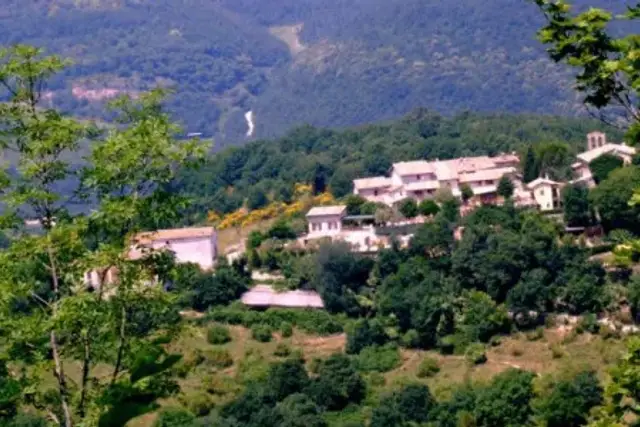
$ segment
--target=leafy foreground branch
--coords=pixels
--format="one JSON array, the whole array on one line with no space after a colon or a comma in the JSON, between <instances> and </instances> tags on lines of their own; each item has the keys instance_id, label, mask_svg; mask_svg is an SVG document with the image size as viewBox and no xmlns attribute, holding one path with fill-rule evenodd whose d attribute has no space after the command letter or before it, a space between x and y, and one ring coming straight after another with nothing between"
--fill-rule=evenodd
<instances>
[{"instance_id":1,"label":"leafy foreground branch","mask_svg":"<svg viewBox=\"0 0 640 427\"><path fill-rule=\"evenodd\" d=\"M123 97L111 104L118 125L106 132L42 106L48 78L61 71L66 63L55 57L45 57L34 47L20 46L0 51L0 82L9 101L0 106L1 143L4 152L16 160L11 167L3 171L0 182L3 208L2 226L12 237L10 247L0 254L0 290L1 348L4 359L3 393L10 393L0 417L7 423L20 407L31 406L47 414L52 423L69 427L76 425L122 426L133 417L157 408L156 399L173 394L178 388L170 370L181 356L167 353L161 346L174 334L179 317L171 296L152 284L160 269L160 258L152 254L134 262L125 256L131 234L175 219L183 200L163 190L174 177L176 168L198 164L207 149L196 141L176 141L175 136L178 129L161 109L165 92L157 90L134 99ZM104 286L89 290L84 279L86 271L97 271ZM95 206L91 214L73 214L73 204L79 201ZM42 225L39 233L28 233L24 224L28 218L36 218ZM109 271L118 271L118 287L108 286L105 279Z\"/></svg>"}]
</instances>

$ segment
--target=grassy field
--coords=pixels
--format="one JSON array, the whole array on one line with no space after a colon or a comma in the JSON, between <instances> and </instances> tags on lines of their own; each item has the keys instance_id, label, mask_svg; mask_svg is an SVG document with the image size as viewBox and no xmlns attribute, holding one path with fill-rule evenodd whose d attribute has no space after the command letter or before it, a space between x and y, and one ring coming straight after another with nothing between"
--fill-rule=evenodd
<instances>
[{"instance_id":1,"label":"grassy field","mask_svg":"<svg viewBox=\"0 0 640 427\"><path fill-rule=\"evenodd\" d=\"M605 339L597 335L586 334L577 335L561 328L546 329L543 333L518 334L508 337L503 337L499 344L487 349L487 363L475 366L470 365L461 355L444 355L429 351L402 350L402 364L395 369L382 375L365 375L370 384L370 402L376 401L381 393L407 382L420 382L428 384L433 393L440 399L446 399L454 388L464 382L482 382L490 380L493 376L509 368L517 368L529 370L538 374L542 381L551 378L555 379L586 369L594 369L605 379L607 370L620 356L624 348L624 339ZM293 351L300 350L309 365L314 358L323 358L344 348L346 338L343 334L326 337L311 336L296 330L291 338L283 338L275 333L272 342L262 343L252 340L250 331L242 327L230 326L232 341L224 345L214 346L208 343L206 337L206 328L193 326L186 329L180 338L172 344L172 349L185 355L185 363L191 363L200 355L204 355L204 361L196 365L181 382L182 395L162 403L166 405L184 405L197 412L207 410L230 400L241 391L244 383L266 375L269 363L282 358L273 354L280 343L287 344ZM227 350L234 362L230 367L218 368L209 363L205 354L215 348ZM426 357L437 359L441 371L429 378L418 378L417 374L421 361ZM143 427L151 425L155 416L150 414L133 421L130 425Z\"/></svg>"}]
</instances>

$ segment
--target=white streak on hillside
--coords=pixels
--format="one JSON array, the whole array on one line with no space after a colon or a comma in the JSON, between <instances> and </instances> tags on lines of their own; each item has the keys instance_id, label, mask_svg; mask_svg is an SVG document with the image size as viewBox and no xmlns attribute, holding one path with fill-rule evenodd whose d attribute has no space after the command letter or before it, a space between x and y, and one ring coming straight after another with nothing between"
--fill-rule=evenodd
<instances>
[{"instance_id":1,"label":"white streak on hillside","mask_svg":"<svg viewBox=\"0 0 640 427\"><path fill-rule=\"evenodd\" d=\"M250 137L253 136L255 127L253 120L253 113L250 109L250 111L246 112L244 116L247 123L248 128L246 133L246 137Z\"/></svg>"}]
</instances>

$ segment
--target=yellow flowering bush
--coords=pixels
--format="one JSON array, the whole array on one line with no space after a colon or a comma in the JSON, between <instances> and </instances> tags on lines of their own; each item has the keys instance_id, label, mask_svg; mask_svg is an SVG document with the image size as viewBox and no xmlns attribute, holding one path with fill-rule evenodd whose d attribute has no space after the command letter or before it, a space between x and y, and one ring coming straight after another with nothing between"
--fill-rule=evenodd
<instances>
[{"instance_id":1,"label":"yellow flowering bush","mask_svg":"<svg viewBox=\"0 0 640 427\"><path fill-rule=\"evenodd\" d=\"M257 223L261 221L272 219L282 216L291 217L299 214L305 212L313 206L322 205L327 205L335 203L335 197L329 192L324 192L315 196L311 195L313 190L311 185L303 183L297 183L294 187L294 200L288 204L281 202L273 202L262 208L250 211L244 207L222 217L214 211L209 212L207 220L211 223L217 223L217 228L222 229L241 226L246 227ZM231 186L228 190L233 191Z\"/></svg>"}]
</instances>

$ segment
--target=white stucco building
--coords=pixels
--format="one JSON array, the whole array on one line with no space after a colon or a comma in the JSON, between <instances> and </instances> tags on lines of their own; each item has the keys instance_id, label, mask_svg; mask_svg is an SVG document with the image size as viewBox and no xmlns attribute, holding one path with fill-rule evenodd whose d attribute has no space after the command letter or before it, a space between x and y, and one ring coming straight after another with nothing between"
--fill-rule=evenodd
<instances>
[{"instance_id":1,"label":"white stucco building","mask_svg":"<svg viewBox=\"0 0 640 427\"><path fill-rule=\"evenodd\" d=\"M139 233L134 239L134 243L130 247L129 257L133 259L140 257L146 249L159 250L167 250L173 252L175 258L178 263L191 263L198 264L202 270L212 270L216 259L218 257L217 234L213 227L195 227L193 228L170 229Z\"/></svg>"},{"instance_id":2,"label":"white stucco building","mask_svg":"<svg viewBox=\"0 0 640 427\"><path fill-rule=\"evenodd\" d=\"M493 157L483 156L431 161L422 160L393 163L389 177L381 176L354 180L354 193L370 201L383 203L390 205L406 198L412 198L419 201L433 197L439 189L449 189L455 197L461 197L461 186L468 185L473 191L475 196L483 201L490 202L495 200L498 183L503 176L509 177L516 187L520 187L521 181L517 172L519 157L513 153Z\"/></svg>"},{"instance_id":3,"label":"white stucco building","mask_svg":"<svg viewBox=\"0 0 640 427\"><path fill-rule=\"evenodd\" d=\"M127 253L128 260L136 260L144 257L146 252L168 250L174 254L177 263L193 263L199 265L201 269L205 271L212 270L218 255L217 242L217 233L213 227L170 229L139 233L134 237ZM96 268L85 273L84 284L97 290L106 285L117 285L119 281L119 272L116 266L105 268Z\"/></svg>"},{"instance_id":4,"label":"white stucco building","mask_svg":"<svg viewBox=\"0 0 640 427\"><path fill-rule=\"evenodd\" d=\"M560 209L562 206L562 202L561 191L565 184L560 182L554 181L547 178L537 178L537 179L527 184L526 187L530 190L537 205L541 211L550 211Z\"/></svg>"},{"instance_id":5,"label":"white stucco building","mask_svg":"<svg viewBox=\"0 0 640 427\"><path fill-rule=\"evenodd\" d=\"M336 206L320 206L312 208L306 215L308 226L308 235L312 238L317 237L339 235L342 229L342 220L346 215L347 208L343 205L338 205Z\"/></svg>"}]
</instances>

